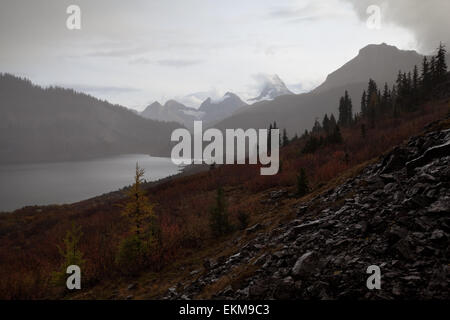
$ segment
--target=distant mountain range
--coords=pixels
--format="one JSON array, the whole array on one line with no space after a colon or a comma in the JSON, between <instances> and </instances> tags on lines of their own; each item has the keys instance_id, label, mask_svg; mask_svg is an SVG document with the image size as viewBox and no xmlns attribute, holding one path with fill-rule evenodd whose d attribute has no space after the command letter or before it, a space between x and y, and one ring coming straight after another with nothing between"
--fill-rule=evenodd
<instances>
[{"instance_id":1,"label":"distant mountain range","mask_svg":"<svg viewBox=\"0 0 450 320\"><path fill-rule=\"evenodd\" d=\"M248 105L237 95L231 92L227 92L222 98L214 100L210 97L204 100L198 109L188 107L174 100L169 100L163 106L159 102L155 102L146 107L146 109L139 114L146 118L161 121L171 121L180 123L189 128L193 128L193 120L202 120L205 124L210 126L226 118L231 116L240 109ZM277 97L284 95L293 95L278 75L266 75L263 84L260 94L256 97L248 100L249 103L272 100Z\"/></svg>"},{"instance_id":2,"label":"distant mountain range","mask_svg":"<svg viewBox=\"0 0 450 320\"><path fill-rule=\"evenodd\" d=\"M0 74L0 163L14 163L60 161L85 159L112 155L136 153L150 154L156 156L169 156L171 151L170 140L171 132L182 125L172 122L162 122L146 119L123 107L99 100L91 96L70 90L56 87L44 88L32 84L29 80L23 79L7 74Z\"/></svg>"},{"instance_id":3,"label":"distant mountain range","mask_svg":"<svg viewBox=\"0 0 450 320\"><path fill-rule=\"evenodd\" d=\"M160 121L171 122L176 122L182 124L188 128L192 127L193 121L201 118L204 113L193 108L186 107L186 106L174 100L168 100L163 106L159 102L155 102L146 107L146 109L139 114L146 118Z\"/></svg>"},{"instance_id":4,"label":"distant mountain range","mask_svg":"<svg viewBox=\"0 0 450 320\"><path fill-rule=\"evenodd\" d=\"M171 121L180 123L189 128L193 128L193 120L203 120L207 125L223 119L233 114L234 112L247 105L235 93L227 92L220 100L212 100L211 98L207 98L198 109L188 107L174 100L169 100L163 106L159 102L155 102L148 106L146 108L141 114L145 118L162 121Z\"/></svg>"},{"instance_id":5,"label":"distant mountain range","mask_svg":"<svg viewBox=\"0 0 450 320\"><path fill-rule=\"evenodd\" d=\"M359 112L361 95L367 85L369 78L375 79L380 87L387 81L390 85L396 78L399 70L406 72L411 71L416 64L420 69L423 56L414 51L405 51L383 43L379 45L369 45L361 49L356 57L329 75L321 85L310 92L296 95L281 95L270 101L262 101L242 108L231 116L221 121L214 126L220 129L233 128L266 128L275 120L280 128L286 128L290 136L303 133L305 129L310 129L318 117L321 121L325 113L338 115L338 101L347 89L353 101L353 112Z\"/></svg>"}]
</instances>

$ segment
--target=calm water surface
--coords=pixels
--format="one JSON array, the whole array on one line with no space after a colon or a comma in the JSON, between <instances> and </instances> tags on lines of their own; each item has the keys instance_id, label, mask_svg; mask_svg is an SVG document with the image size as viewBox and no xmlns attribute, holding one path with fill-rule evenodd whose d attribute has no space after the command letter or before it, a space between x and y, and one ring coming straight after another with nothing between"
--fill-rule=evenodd
<instances>
[{"instance_id":1,"label":"calm water surface","mask_svg":"<svg viewBox=\"0 0 450 320\"><path fill-rule=\"evenodd\" d=\"M9 211L29 205L40 205L70 203L78 201L119 189L127 185L132 185L136 162L145 170L145 179L151 182L178 173L180 168L172 163L170 158L151 157L147 155L138 155L125 155L85 161L11 165L0 165L0 211Z\"/></svg>"}]
</instances>

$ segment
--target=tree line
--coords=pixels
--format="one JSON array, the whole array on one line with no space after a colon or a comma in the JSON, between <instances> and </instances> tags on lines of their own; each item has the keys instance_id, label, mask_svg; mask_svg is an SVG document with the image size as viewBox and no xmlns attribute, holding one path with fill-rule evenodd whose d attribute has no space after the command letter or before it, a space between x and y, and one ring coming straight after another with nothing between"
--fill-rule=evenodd
<instances>
[{"instance_id":1,"label":"tree line","mask_svg":"<svg viewBox=\"0 0 450 320\"><path fill-rule=\"evenodd\" d=\"M351 127L361 124L361 135L365 137L368 129L366 123L373 129L378 122L387 117L399 118L402 113L416 111L421 103L429 99L435 94L434 89L447 80L446 48L441 42L435 55L430 57L424 56L420 70L416 64L412 71L406 72L399 71L395 82L390 88L387 81L381 89L373 79L369 79L368 86L363 92L361 98L361 112L354 114L352 101L347 90L339 100L337 121L334 114L325 114L321 122L316 118L311 131L305 130L301 137L305 142L301 150L302 154L313 153L320 148L327 145L344 143L340 128ZM307 193L307 179L304 168L300 168L297 180L298 194L303 195ZM283 129L282 141L281 146L286 146L292 141L299 139L296 134L292 139L288 138L286 129ZM270 125L269 130L276 128L276 122ZM348 162L349 155L345 152L345 161Z\"/></svg>"}]
</instances>

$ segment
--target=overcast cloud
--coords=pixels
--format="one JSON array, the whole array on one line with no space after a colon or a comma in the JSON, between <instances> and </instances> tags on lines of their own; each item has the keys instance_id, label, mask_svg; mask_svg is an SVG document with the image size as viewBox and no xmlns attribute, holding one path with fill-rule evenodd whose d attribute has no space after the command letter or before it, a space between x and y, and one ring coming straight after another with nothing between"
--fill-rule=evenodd
<instances>
[{"instance_id":1,"label":"overcast cloud","mask_svg":"<svg viewBox=\"0 0 450 320\"><path fill-rule=\"evenodd\" d=\"M246 98L256 96L259 84L254 75L263 74L278 74L293 92L299 92L312 89L323 81L328 74L356 55L359 49L368 44L385 42L403 49L415 49L426 52L435 47L440 40L447 41L449 1L430 1L400 0L379 2L383 9L383 23L380 31L367 28L365 10L369 4L376 4L377 0L285 0L269 1L265 0L227 1L205 0L138 0L130 1L108 0L1 0L0 5L0 71L29 77L32 81L42 85L61 84L78 88L103 99L141 110L155 99L163 103L169 99L175 98L196 107L208 94L217 99L227 91L232 91ZM82 14L82 29L70 31L66 27L66 8L71 4L80 5Z\"/></svg>"},{"instance_id":2,"label":"overcast cloud","mask_svg":"<svg viewBox=\"0 0 450 320\"><path fill-rule=\"evenodd\" d=\"M354 7L360 18L364 21L368 18L366 10L369 5L378 5L381 9L382 24L392 24L400 26L412 31L418 44L418 49L424 53L431 53L438 46L441 41L446 44L450 44L450 1L446 0L393 0L389 1L377 0L348 0Z\"/></svg>"}]
</instances>

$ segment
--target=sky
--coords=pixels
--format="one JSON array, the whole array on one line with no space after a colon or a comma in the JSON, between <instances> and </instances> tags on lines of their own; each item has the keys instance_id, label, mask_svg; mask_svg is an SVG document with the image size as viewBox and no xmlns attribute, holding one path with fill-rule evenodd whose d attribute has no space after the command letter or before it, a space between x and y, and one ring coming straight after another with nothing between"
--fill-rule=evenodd
<instances>
[{"instance_id":1,"label":"sky","mask_svg":"<svg viewBox=\"0 0 450 320\"><path fill-rule=\"evenodd\" d=\"M367 0L227 0L132 0L128 1L110 0L0 0L0 72L6 72L29 78L33 82L43 86L56 85L75 89L126 107L142 110L153 101L165 102L170 99L175 99L189 106L196 107L209 96L216 100L229 90L246 99L256 96L261 88L264 75L277 74L294 93L309 91L324 81L327 75L358 54L359 49L371 43L388 43L402 49L429 53L442 41L448 41L450 0L395 0L389 1ZM66 26L67 6L77 4L81 10L81 30L69 30ZM366 9L375 3L380 9L380 22L376 28L366 22L373 14Z\"/></svg>"}]
</instances>

